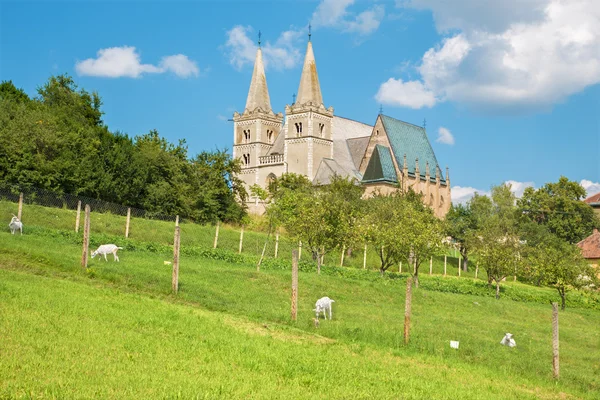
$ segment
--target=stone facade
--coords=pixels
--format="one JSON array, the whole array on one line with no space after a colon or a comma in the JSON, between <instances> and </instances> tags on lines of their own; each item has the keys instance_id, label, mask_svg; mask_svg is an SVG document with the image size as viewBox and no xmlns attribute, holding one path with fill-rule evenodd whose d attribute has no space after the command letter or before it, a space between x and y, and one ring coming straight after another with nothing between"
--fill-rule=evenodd
<instances>
[{"instance_id":1,"label":"stone facade","mask_svg":"<svg viewBox=\"0 0 600 400\"><path fill-rule=\"evenodd\" d=\"M305 175L315 184L327 184L334 174L355 178L365 186L365 197L377 192L384 193L411 188L418 193L423 194L423 201L434 209L436 215L442 219L450 208L450 184L448 173L443 177L424 129L380 114L373 126L334 115L333 107L326 108L323 102L312 45L309 40L307 47L297 98L294 104L285 106L285 114L272 112L260 46L257 51L254 69L244 113L234 113L234 137L233 156L243 162L240 176L248 190L254 183L265 189L271 180L287 172ZM385 161L386 177L377 175L381 165L371 162L371 157L376 146L386 154ZM264 212L264 205L256 198L250 198L247 203L250 213L260 214ZM424 160L420 169L418 156ZM362 179L367 176L374 179Z\"/></svg>"}]
</instances>

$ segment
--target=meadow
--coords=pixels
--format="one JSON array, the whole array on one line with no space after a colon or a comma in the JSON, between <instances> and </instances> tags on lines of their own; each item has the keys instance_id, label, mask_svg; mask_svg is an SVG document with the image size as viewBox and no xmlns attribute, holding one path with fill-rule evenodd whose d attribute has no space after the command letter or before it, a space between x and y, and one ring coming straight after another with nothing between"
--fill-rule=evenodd
<instances>
[{"instance_id":1,"label":"meadow","mask_svg":"<svg viewBox=\"0 0 600 400\"><path fill-rule=\"evenodd\" d=\"M561 378L552 380L551 308L547 301L557 297L553 290L510 281L504 283L503 297L496 301L481 279L421 275L421 287L414 290L411 340L407 346L403 341L405 274L385 274L354 268L339 269L326 264L320 276L304 262L299 275L299 310L297 323L290 320L291 272L288 267L290 247L281 249L281 262L270 259L256 272L257 253L251 247L242 254L224 249L199 251L200 247L211 248L214 228L181 223L191 238L182 243L179 294L171 294L171 267L163 262L172 259L172 236L157 239L162 232L173 229L173 223L140 220L130 239L124 240L119 263L96 258L83 271L80 265L81 240L61 215L72 211L39 208L39 225L27 224L26 211L33 217L34 206L27 206L23 219L27 226L23 237L0 230L0 398L360 398L505 399L570 398L593 399L600 398L600 309L597 297L572 294L573 302L560 314ZM92 224L92 243L122 236L120 216L95 215ZM322 321L317 329L312 322L314 302L325 294L334 299L333 320ZM509 349L498 344L506 332L514 333L518 347ZM238 238L235 229L221 228L220 237ZM449 348L450 339L461 342L458 350ZM263 247L264 233L254 234Z\"/></svg>"}]
</instances>

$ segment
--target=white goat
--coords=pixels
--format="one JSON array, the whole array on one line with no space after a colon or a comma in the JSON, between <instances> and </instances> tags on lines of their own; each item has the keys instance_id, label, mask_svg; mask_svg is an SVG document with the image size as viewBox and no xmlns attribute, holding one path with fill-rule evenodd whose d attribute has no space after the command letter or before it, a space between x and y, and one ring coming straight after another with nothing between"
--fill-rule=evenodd
<instances>
[{"instance_id":1,"label":"white goat","mask_svg":"<svg viewBox=\"0 0 600 400\"><path fill-rule=\"evenodd\" d=\"M315 311L317 319L318 320L320 313L323 312L324 318L327 319L327 315L326 311L329 311L329 318L331 321L332 317L332 302L336 302L328 297L324 297L317 300L317 301L315 305L316 308L312 311Z\"/></svg>"},{"instance_id":2,"label":"white goat","mask_svg":"<svg viewBox=\"0 0 600 400\"><path fill-rule=\"evenodd\" d=\"M93 258L98 255L103 255L105 259L106 262L107 260L107 255L111 253L112 253L114 257L114 261L119 261L119 259L117 255L117 251L123 248L117 246L113 244L105 244L107 245L102 245L96 250L92 253L91 257Z\"/></svg>"},{"instance_id":3,"label":"white goat","mask_svg":"<svg viewBox=\"0 0 600 400\"><path fill-rule=\"evenodd\" d=\"M500 343L503 345L510 347L515 347L516 345L516 343L514 339L513 340L513 335L510 333L506 333L505 337L502 339Z\"/></svg>"},{"instance_id":4,"label":"white goat","mask_svg":"<svg viewBox=\"0 0 600 400\"><path fill-rule=\"evenodd\" d=\"M13 216L10 223L9 222L9 227L12 235L13 234L14 235L17 230L19 230L22 236L23 225L21 221L20 221L18 217L13 215Z\"/></svg>"}]
</instances>

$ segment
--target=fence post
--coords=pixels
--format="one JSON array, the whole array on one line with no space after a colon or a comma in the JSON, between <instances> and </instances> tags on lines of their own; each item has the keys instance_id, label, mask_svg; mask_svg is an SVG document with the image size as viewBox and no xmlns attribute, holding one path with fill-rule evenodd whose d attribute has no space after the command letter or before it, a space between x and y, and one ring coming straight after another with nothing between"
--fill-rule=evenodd
<instances>
[{"instance_id":1,"label":"fence post","mask_svg":"<svg viewBox=\"0 0 600 400\"><path fill-rule=\"evenodd\" d=\"M215 235L213 246L213 249L215 249L217 248L218 240L219 233L220 221L217 221Z\"/></svg>"},{"instance_id":2,"label":"fence post","mask_svg":"<svg viewBox=\"0 0 600 400\"><path fill-rule=\"evenodd\" d=\"M458 259L458 275L460 278L461 274L461 258L459 254Z\"/></svg>"},{"instance_id":3,"label":"fence post","mask_svg":"<svg viewBox=\"0 0 600 400\"><path fill-rule=\"evenodd\" d=\"M21 222L22 216L23 198L23 194L21 191L19 198L18 211L17 217Z\"/></svg>"},{"instance_id":4,"label":"fence post","mask_svg":"<svg viewBox=\"0 0 600 400\"><path fill-rule=\"evenodd\" d=\"M364 251L363 262L363 269L366 269L367 250L367 244L365 243Z\"/></svg>"},{"instance_id":5,"label":"fence post","mask_svg":"<svg viewBox=\"0 0 600 400\"><path fill-rule=\"evenodd\" d=\"M179 261L180 239L180 226L175 226L174 237L173 269L172 274L172 289L175 295L178 293L178 285L179 265Z\"/></svg>"},{"instance_id":6,"label":"fence post","mask_svg":"<svg viewBox=\"0 0 600 400\"><path fill-rule=\"evenodd\" d=\"M79 229L80 222L81 206L81 200L78 201L78 202L76 218L75 227L75 232L77 233Z\"/></svg>"},{"instance_id":7,"label":"fence post","mask_svg":"<svg viewBox=\"0 0 600 400\"><path fill-rule=\"evenodd\" d=\"M291 317L293 321L297 321L297 311L298 289L298 252L295 248L292 252L292 287L291 310Z\"/></svg>"},{"instance_id":8,"label":"fence post","mask_svg":"<svg viewBox=\"0 0 600 400\"><path fill-rule=\"evenodd\" d=\"M274 253L274 257L277 258L278 253L279 235L279 230L277 230L276 233L275 249Z\"/></svg>"},{"instance_id":9,"label":"fence post","mask_svg":"<svg viewBox=\"0 0 600 400\"><path fill-rule=\"evenodd\" d=\"M125 234L125 238L128 238L129 234L130 223L131 213L131 209L132 208L128 207L127 212L126 223Z\"/></svg>"},{"instance_id":10,"label":"fence post","mask_svg":"<svg viewBox=\"0 0 600 400\"><path fill-rule=\"evenodd\" d=\"M429 275L432 275L432 256L430 259L429 271Z\"/></svg>"},{"instance_id":11,"label":"fence post","mask_svg":"<svg viewBox=\"0 0 600 400\"><path fill-rule=\"evenodd\" d=\"M343 266L345 253L346 249L346 245L344 243L343 245L341 255L340 266Z\"/></svg>"},{"instance_id":12,"label":"fence post","mask_svg":"<svg viewBox=\"0 0 600 400\"><path fill-rule=\"evenodd\" d=\"M179 215L176 215L175 226L179 226Z\"/></svg>"},{"instance_id":13,"label":"fence post","mask_svg":"<svg viewBox=\"0 0 600 400\"><path fill-rule=\"evenodd\" d=\"M244 230L244 226L242 226L241 229L240 235L239 246L238 253L241 254L243 247L243 242Z\"/></svg>"},{"instance_id":14,"label":"fence post","mask_svg":"<svg viewBox=\"0 0 600 400\"><path fill-rule=\"evenodd\" d=\"M404 333L404 339L406 345L409 341L410 329L411 310L412 300L412 283L413 279L409 276L407 279L406 295L405 306L405 310Z\"/></svg>"},{"instance_id":15,"label":"fence post","mask_svg":"<svg viewBox=\"0 0 600 400\"><path fill-rule=\"evenodd\" d=\"M559 379L559 331L558 308L558 303L553 301L552 306L553 311L552 314L553 348L553 375L554 379Z\"/></svg>"},{"instance_id":16,"label":"fence post","mask_svg":"<svg viewBox=\"0 0 600 400\"><path fill-rule=\"evenodd\" d=\"M82 259L81 261L82 269L87 269L88 258L89 246L89 242L90 220L90 207L87 203L85 206L84 229L83 236L83 240Z\"/></svg>"},{"instance_id":17,"label":"fence post","mask_svg":"<svg viewBox=\"0 0 600 400\"><path fill-rule=\"evenodd\" d=\"M444 255L444 276L446 276L447 272L447 255Z\"/></svg>"},{"instance_id":18,"label":"fence post","mask_svg":"<svg viewBox=\"0 0 600 400\"><path fill-rule=\"evenodd\" d=\"M302 243L303 242L299 241L298 257L299 261L301 259L302 249Z\"/></svg>"},{"instance_id":19,"label":"fence post","mask_svg":"<svg viewBox=\"0 0 600 400\"><path fill-rule=\"evenodd\" d=\"M399 273L402 273L402 261L400 261L399 264Z\"/></svg>"}]
</instances>

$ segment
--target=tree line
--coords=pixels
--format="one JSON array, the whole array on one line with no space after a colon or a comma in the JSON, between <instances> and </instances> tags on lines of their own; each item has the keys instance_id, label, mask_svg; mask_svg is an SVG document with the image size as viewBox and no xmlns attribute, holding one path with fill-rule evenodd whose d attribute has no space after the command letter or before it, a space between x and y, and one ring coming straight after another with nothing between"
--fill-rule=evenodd
<instances>
[{"instance_id":1,"label":"tree line","mask_svg":"<svg viewBox=\"0 0 600 400\"><path fill-rule=\"evenodd\" d=\"M0 188L18 190L41 188L60 194L65 193L85 196L139 208L158 214L177 215L200 222L229 221L238 223L246 214L243 201L247 196L243 184L235 175L240 172L240 164L224 150L204 151L190 158L185 140L181 140L176 144L170 143L155 130L133 137L121 132L111 132L102 119L102 100L98 94L79 89L72 78L67 75L51 76L46 83L37 89L37 95L33 99L10 81L0 83Z\"/></svg>"},{"instance_id":2,"label":"tree line","mask_svg":"<svg viewBox=\"0 0 600 400\"><path fill-rule=\"evenodd\" d=\"M353 180L335 176L329 186L314 186L304 175L286 174L272 182L267 191L255 185L251 189L251 194L266 202L268 219L272 230L280 227L312 253L319 272L324 254L334 250L361 249L366 245L374 247L379 255L381 274L401 262L406 263L417 287L420 266L434 256L445 254L451 245L457 247L463 259L462 269L469 269L469 257L475 257L479 266L487 272L488 283L496 285L496 298L500 296L500 283L509 276L519 276L522 281L556 288L565 308L566 291L574 287L593 287L598 284L597 275L583 258L576 243L591 233L594 227L600 224L591 207L582 201L586 192L579 184L562 177L555 183L549 183L538 189L528 188L518 200L507 183L493 187L490 195L476 195L466 204L454 204L444 220L436 218L432 209L424 204L422 196L411 190L404 192L399 188L390 194L375 193L367 197L363 196L363 188Z\"/></svg>"}]
</instances>

